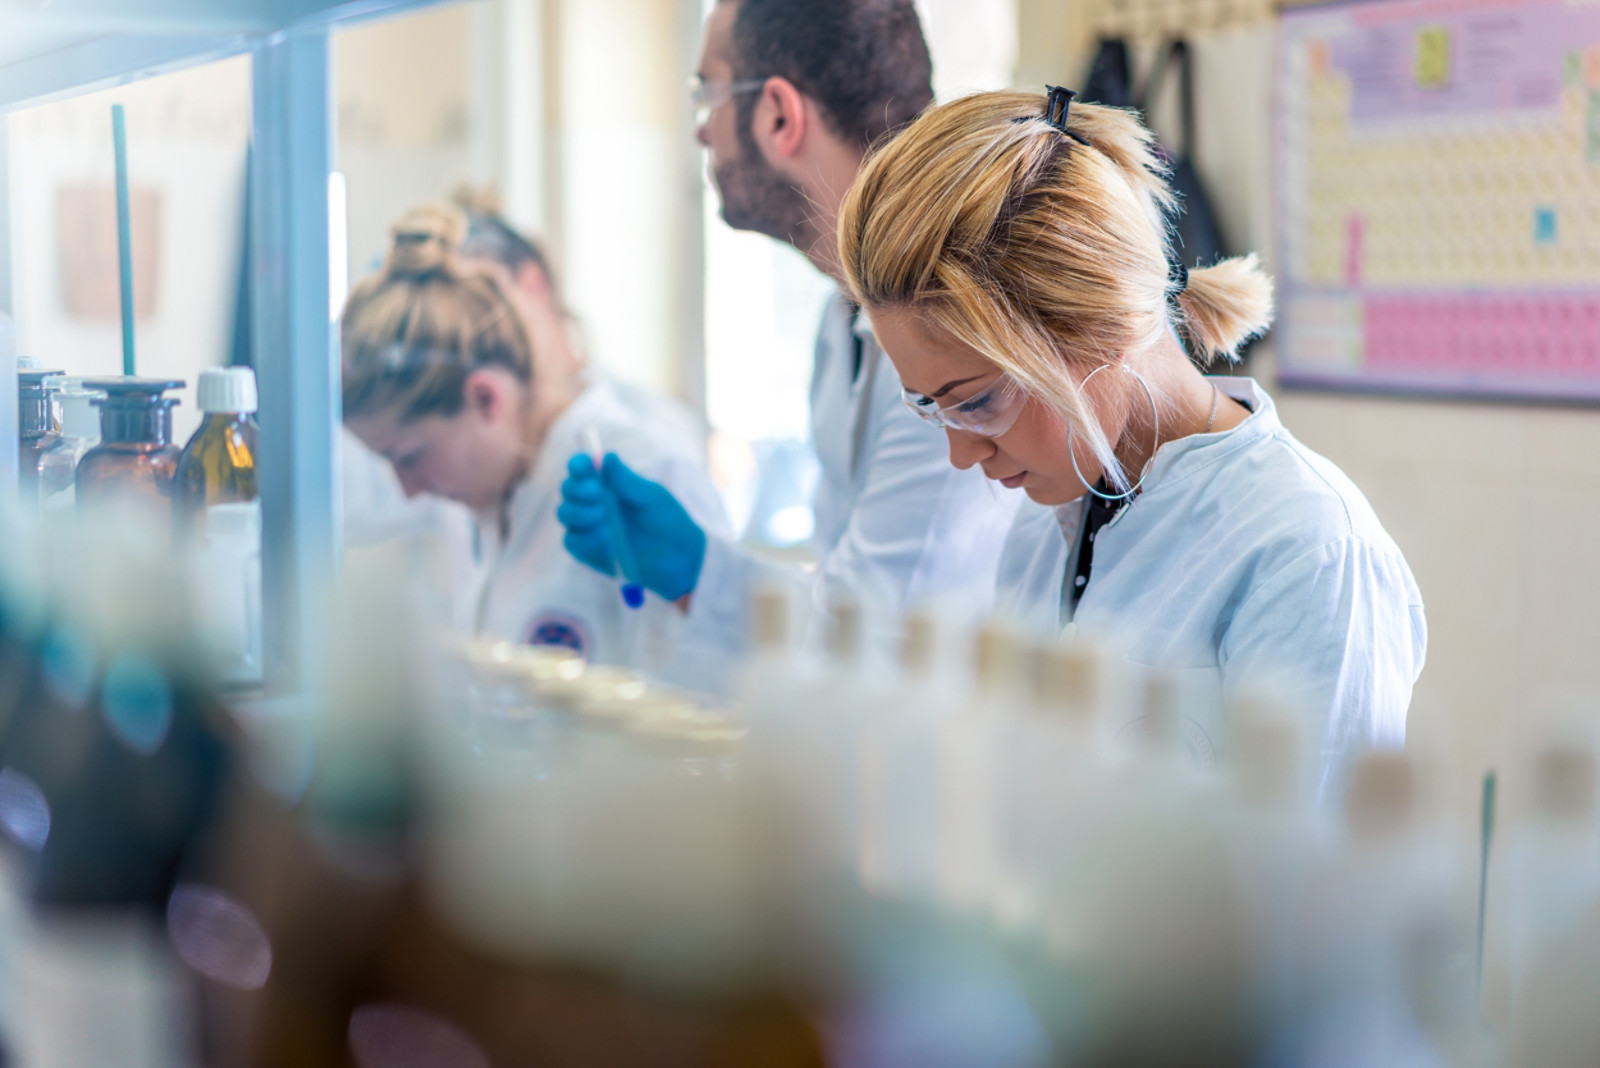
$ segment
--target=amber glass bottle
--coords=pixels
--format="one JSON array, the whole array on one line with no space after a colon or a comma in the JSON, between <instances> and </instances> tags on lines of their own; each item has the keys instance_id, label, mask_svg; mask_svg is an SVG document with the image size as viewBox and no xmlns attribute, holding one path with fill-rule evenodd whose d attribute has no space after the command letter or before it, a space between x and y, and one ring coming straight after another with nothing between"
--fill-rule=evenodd
<instances>
[{"instance_id":1,"label":"amber glass bottle","mask_svg":"<svg viewBox=\"0 0 1600 1068\"><path fill-rule=\"evenodd\" d=\"M173 494L174 513L180 537L188 537L203 527L204 508L212 505L254 501L258 495L256 459L258 429L254 415L257 408L257 389L253 371L245 366L205 370L198 381L198 404L205 418L183 450L177 469Z\"/></svg>"},{"instance_id":2,"label":"amber glass bottle","mask_svg":"<svg viewBox=\"0 0 1600 1068\"><path fill-rule=\"evenodd\" d=\"M178 402L164 393L184 386L182 380L129 377L86 379L84 387L107 394L98 404L101 411L101 442L82 457L75 476L78 507L87 508L119 498L170 507L172 485L180 452L171 442L171 410Z\"/></svg>"},{"instance_id":3,"label":"amber glass bottle","mask_svg":"<svg viewBox=\"0 0 1600 1068\"><path fill-rule=\"evenodd\" d=\"M18 370L19 436L18 475L21 500L26 507L37 508L41 502L40 478L40 457L61 438L54 411L54 398L61 371L33 368Z\"/></svg>"}]
</instances>

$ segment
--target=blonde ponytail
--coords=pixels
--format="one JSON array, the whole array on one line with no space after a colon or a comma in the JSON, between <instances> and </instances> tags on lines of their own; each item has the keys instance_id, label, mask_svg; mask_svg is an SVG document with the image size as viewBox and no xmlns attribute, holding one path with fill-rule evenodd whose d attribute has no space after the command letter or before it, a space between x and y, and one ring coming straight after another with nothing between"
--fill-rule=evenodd
<instances>
[{"instance_id":1,"label":"blonde ponytail","mask_svg":"<svg viewBox=\"0 0 1600 1068\"><path fill-rule=\"evenodd\" d=\"M1175 200L1151 135L1132 111L1092 105L1071 105L1065 134L1044 118L1044 94L1012 90L974 94L930 109L868 159L840 210L838 240L841 267L854 298L868 308L915 308L924 323L971 347L1057 411L1089 443L1114 484L1122 478L1111 448L1076 384L1090 371L1158 341L1175 327L1186 331L1209 356L1231 354L1246 335L1263 330L1271 318L1271 286L1252 256L1190 271L1187 290L1171 300L1169 211Z\"/></svg>"},{"instance_id":2,"label":"blonde ponytail","mask_svg":"<svg viewBox=\"0 0 1600 1068\"><path fill-rule=\"evenodd\" d=\"M1272 280L1260 269L1256 254L1244 256L1226 259L1208 267L1191 269L1188 274L1188 286L1177 298L1183 332L1190 339L1192 354L1207 365L1219 357L1236 359L1238 348L1247 340L1264 332L1273 318Z\"/></svg>"}]
</instances>

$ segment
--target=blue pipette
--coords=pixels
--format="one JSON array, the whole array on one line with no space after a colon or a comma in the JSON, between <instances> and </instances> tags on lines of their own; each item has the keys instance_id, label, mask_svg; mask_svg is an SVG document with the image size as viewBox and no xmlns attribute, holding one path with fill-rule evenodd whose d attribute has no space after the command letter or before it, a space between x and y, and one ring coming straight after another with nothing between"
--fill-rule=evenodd
<instances>
[{"instance_id":1,"label":"blue pipette","mask_svg":"<svg viewBox=\"0 0 1600 1068\"><path fill-rule=\"evenodd\" d=\"M621 594L626 605L632 609L640 609L645 601L645 591L641 581L637 560L621 516L620 508L615 496L601 477L602 504L609 547L622 575ZM590 457L597 472L601 471L604 451L598 431L591 426L582 433L583 447Z\"/></svg>"}]
</instances>

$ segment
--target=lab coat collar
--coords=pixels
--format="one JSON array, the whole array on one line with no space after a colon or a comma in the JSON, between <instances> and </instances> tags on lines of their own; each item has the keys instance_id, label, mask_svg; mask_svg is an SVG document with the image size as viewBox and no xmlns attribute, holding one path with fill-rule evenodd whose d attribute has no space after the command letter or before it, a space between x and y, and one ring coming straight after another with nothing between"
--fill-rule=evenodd
<instances>
[{"instance_id":1,"label":"lab coat collar","mask_svg":"<svg viewBox=\"0 0 1600 1068\"><path fill-rule=\"evenodd\" d=\"M513 530L517 526L519 517L525 516L564 479L567 465L572 455L581 449L581 432L593 423L610 421L605 418L606 411L619 403L614 390L603 376L592 372L586 376L584 388L550 425L532 469L513 492L508 506Z\"/></svg>"},{"instance_id":2,"label":"lab coat collar","mask_svg":"<svg viewBox=\"0 0 1600 1068\"><path fill-rule=\"evenodd\" d=\"M1220 462L1238 450L1277 433L1282 426L1271 398L1254 378L1241 376L1206 376L1224 396L1242 403L1251 409L1251 414L1238 426L1224 431L1192 435L1162 444L1151 461L1141 486L1140 497L1147 497L1186 480ZM1064 533L1075 532L1082 513L1086 497L1056 507L1057 516Z\"/></svg>"},{"instance_id":3,"label":"lab coat collar","mask_svg":"<svg viewBox=\"0 0 1600 1068\"><path fill-rule=\"evenodd\" d=\"M863 307L858 307L853 324L853 331L856 336L867 342L875 342L875 337L867 309Z\"/></svg>"}]
</instances>

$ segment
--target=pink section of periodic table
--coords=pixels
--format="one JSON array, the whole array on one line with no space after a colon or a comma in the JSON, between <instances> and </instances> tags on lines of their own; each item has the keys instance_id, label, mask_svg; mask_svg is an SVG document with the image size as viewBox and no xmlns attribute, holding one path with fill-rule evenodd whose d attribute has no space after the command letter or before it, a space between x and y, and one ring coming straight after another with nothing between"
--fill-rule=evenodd
<instances>
[{"instance_id":1,"label":"pink section of periodic table","mask_svg":"<svg viewBox=\"0 0 1600 1068\"><path fill-rule=\"evenodd\" d=\"M1553 0L1363 0L1286 12L1280 29L1276 150L1281 311L1275 337L1282 380L1300 386L1600 401L1600 3Z\"/></svg>"}]
</instances>

